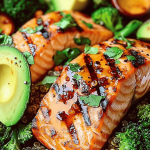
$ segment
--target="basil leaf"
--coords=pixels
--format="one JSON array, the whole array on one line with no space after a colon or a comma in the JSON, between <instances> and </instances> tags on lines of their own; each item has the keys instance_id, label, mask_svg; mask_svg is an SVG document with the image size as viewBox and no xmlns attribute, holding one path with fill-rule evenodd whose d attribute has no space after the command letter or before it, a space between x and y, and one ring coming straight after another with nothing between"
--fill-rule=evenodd
<instances>
[{"instance_id":1,"label":"basil leaf","mask_svg":"<svg viewBox=\"0 0 150 150\"><path fill-rule=\"evenodd\" d=\"M58 51L57 50L56 55L54 55L53 59L55 63L55 65L65 64L66 65L72 60L75 58L81 53L79 49L77 48L68 48L62 51Z\"/></svg>"},{"instance_id":2,"label":"basil leaf","mask_svg":"<svg viewBox=\"0 0 150 150\"><path fill-rule=\"evenodd\" d=\"M0 31L0 35L2 31L2 30L1 28Z\"/></svg>"},{"instance_id":3,"label":"basil leaf","mask_svg":"<svg viewBox=\"0 0 150 150\"><path fill-rule=\"evenodd\" d=\"M93 27L93 25L89 23L86 23L86 22L82 20L82 24L83 22L88 28L92 29Z\"/></svg>"},{"instance_id":4,"label":"basil leaf","mask_svg":"<svg viewBox=\"0 0 150 150\"><path fill-rule=\"evenodd\" d=\"M13 44L12 37L8 35L0 35L0 44L11 45Z\"/></svg>"},{"instance_id":5,"label":"basil leaf","mask_svg":"<svg viewBox=\"0 0 150 150\"><path fill-rule=\"evenodd\" d=\"M92 47L86 44L84 49L84 53L87 54L97 54L98 52L98 48L96 47Z\"/></svg>"},{"instance_id":6,"label":"basil leaf","mask_svg":"<svg viewBox=\"0 0 150 150\"><path fill-rule=\"evenodd\" d=\"M91 45L91 42L89 38L81 37L79 38L74 38L74 42L78 45L82 45L86 44Z\"/></svg>"},{"instance_id":7,"label":"basil leaf","mask_svg":"<svg viewBox=\"0 0 150 150\"><path fill-rule=\"evenodd\" d=\"M123 50L118 48L119 47L112 47L108 49L106 49L108 50L103 53L111 58L117 59L121 57L123 53Z\"/></svg>"},{"instance_id":8,"label":"basil leaf","mask_svg":"<svg viewBox=\"0 0 150 150\"><path fill-rule=\"evenodd\" d=\"M80 70L78 69L82 69L81 68L78 63L73 64L69 63L70 70L74 72L78 72Z\"/></svg>"},{"instance_id":9,"label":"basil leaf","mask_svg":"<svg viewBox=\"0 0 150 150\"><path fill-rule=\"evenodd\" d=\"M67 58L65 54L61 51L57 51L56 54L57 55L54 55L53 59L55 63L56 66L61 64L64 60L67 60Z\"/></svg>"},{"instance_id":10,"label":"basil leaf","mask_svg":"<svg viewBox=\"0 0 150 150\"><path fill-rule=\"evenodd\" d=\"M27 52L23 52L23 54L26 58L28 63L31 65L35 64L34 63L34 60L33 55L29 52L25 51Z\"/></svg>"},{"instance_id":11,"label":"basil leaf","mask_svg":"<svg viewBox=\"0 0 150 150\"><path fill-rule=\"evenodd\" d=\"M106 97L104 96L91 95L87 96L80 96L80 100L84 101L84 103L90 105L88 106L97 107L100 105L101 98L102 99Z\"/></svg>"},{"instance_id":12,"label":"basil leaf","mask_svg":"<svg viewBox=\"0 0 150 150\"><path fill-rule=\"evenodd\" d=\"M121 62L117 59L116 61L115 59L115 64L120 64Z\"/></svg>"},{"instance_id":13,"label":"basil leaf","mask_svg":"<svg viewBox=\"0 0 150 150\"><path fill-rule=\"evenodd\" d=\"M35 27L36 31L36 32L42 30L44 28L43 25L39 25L41 26L37 26Z\"/></svg>"},{"instance_id":14,"label":"basil leaf","mask_svg":"<svg viewBox=\"0 0 150 150\"><path fill-rule=\"evenodd\" d=\"M38 85L46 85L47 88L51 88L49 87L53 84L57 77L55 76L46 76L42 81L37 84Z\"/></svg>"},{"instance_id":15,"label":"basil leaf","mask_svg":"<svg viewBox=\"0 0 150 150\"><path fill-rule=\"evenodd\" d=\"M126 56L129 61L136 60L136 58L135 57L131 55L128 55Z\"/></svg>"},{"instance_id":16,"label":"basil leaf","mask_svg":"<svg viewBox=\"0 0 150 150\"><path fill-rule=\"evenodd\" d=\"M78 75L80 74L76 74L72 77L75 78L77 81L80 80L82 76Z\"/></svg>"},{"instance_id":17,"label":"basil leaf","mask_svg":"<svg viewBox=\"0 0 150 150\"><path fill-rule=\"evenodd\" d=\"M77 26L77 25L73 17L69 14L65 15L64 15L63 19L62 17L61 20L58 22L54 24L59 27L60 27L60 28L65 30L69 28Z\"/></svg>"},{"instance_id":18,"label":"basil leaf","mask_svg":"<svg viewBox=\"0 0 150 150\"><path fill-rule=\"evenodd\" d=\"M18 30L21 32L27 32L29 34L33 34L37 32L38 31L42 30L43 29L43 25L39 25L41 26L35 26L35 29L34 29L30 27L29 27L22 29Z\"/></svg>"}]
</instances>

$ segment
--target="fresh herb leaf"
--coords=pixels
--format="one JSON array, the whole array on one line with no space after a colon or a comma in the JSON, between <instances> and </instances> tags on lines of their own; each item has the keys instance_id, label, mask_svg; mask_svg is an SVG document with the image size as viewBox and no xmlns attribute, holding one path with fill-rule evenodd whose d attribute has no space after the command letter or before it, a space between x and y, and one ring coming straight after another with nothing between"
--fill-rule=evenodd
<instances>
[{"instance_id":1,"label":"fresh herb leaf","mask_svg":"<svg viewBox=\"0 0 150 150\"><path fill-rule=\"evenodd\" d=\"M2 31L2 30L1 28L0 31L0 35Z\"/></svg>"},{"instance_id":2,"label":"fresh herb leaf","mask_svg":"<svg viewBox=\"0 0 150 150\"><path fill-rule=\"evenodd\" d=\"M34 60L33 55L29 52L25 51L27 52L23 52L23 54L26 58L28 63L31 65L35 64L34 63Z\"/></svg>"},{"instance_id":3,"label":"fresh herb leaf","mask_svg":"<svg viewBox=\"0 0 150 150\"><path fill-rule=\"evenodd\" d=\"M128 55L126 56L129 61L136 60L136 58L135 57L131 55Z\"/></svg>"},{"instance_id":4,"label":"fresh herb leaf","mask_svg":"<svg viewBox=\"0 0 150 150\"><path fill-rule=\"evenodd\" d=\"M62 61L63 63L66 59L67 61L67 58L65 54L61 51L56 51L56 55L54 55L53 59L55 63L56 66L62 64Z\"/></svg>"},{"instance_id":5,"label":"fresh herb leaf","mask_svg":"<svg viewBox=\"0 0 150 150\"><path fill-rule=\"evenodd\" d=\"M37 84L38 85L46 85L47 88L51 88L49 87L53 84L57 77L55 76L46 76L42 81Z\"/></svg>"},{"instance_id":6,"label":"fresh herb leaf","mask_svg":"<svg viewBox=\"0 0 150 150\"><path fill-rule=\"evenodd\" d=\"M87 96L80 96L80 100L84 101L84 103L90 105L88 106L97 107L100 105L101 98L102 99L106 97L104 96L91 95Z\"/></svg>"},{"instance_id":7,"label":"fresh herb leaf","mask_svg":"<svg viewBox=\"0 0 150 150\"><path fill-rule=\"evenodd\" d=\"M115 64L120 64L121 63L117 58L115 61Z\"/></svg>"},{"instance_id":8,"label":"fresh herb leaf","mask_svg":"<svg viewBox=\"0 0 150 150\"><path fill-rule=\"evenodd\" d=\"M123 50L118 48L119 47L112 47L108 49L106 49L108 50L103 53L111 58L117 59L121 57L123 53Z\"/></svg>"},{"instance_id":9,"label":"fresh herb leaf","mask_svg":"<svg viewBox=\"0 0 150 150\"><path fill-rule=\"evenodd\" d=\"M92 47L86 44L84 49L84 53L87 54L97 54L98 52L98 48L96 47Z\"/></svg>"},{"instance_id":10,"label":"fresh herb leaf","mask_svg":"<svg viewBox=\"0 0 150 150\"><path fill-rule=\"evenodd\" d=\"M64 17L58 22L54 24L64 30L68 29L69 28L77 26L77 25L74 19L71 15L72 14L66 14L68 15L64 15Z\"/></svg>"},{"instance_id":11,"label":"fresh herb leaf","mask_svg":"<svg viewBox=\"0 0 150 150\"><path fill-rule=\"evenodd\" d=\"M127 44L127 48L126 46L127 49L131 48L133 43L135 43L135 41L130 41L127 39L122 35L119 35L115 37L115 39L120 40L122 40L126 42Z\"/></svg>"},{"instance_id":12,"label":"fresh herb leaf","mask_svg":"<svg viewBox=\"0 0 150 150\"><path fill-rule=\"evenodd\" d=\"M89 23L86 23L86 22L82 20L82 24L83 22L88 28L92 29L93 27L93 25Z\"/></svg>"},{"instance_id":13,"label":"fresh herb leaf","mask_svg":"<svg viewBox=\"0 0 150 150\"><path fill-rule=\"evenodd\" d=\"M81 53L79 49L77 48L68 48L62 51L56 51L56 55L54 55L53 59L55 63L55 65L65 64L65 65L69 63L69 62L75 58Z\"/></svg>"},{"instance_id":14,"label":"fresh herb leaf","mask_svg":"<svg viewBox=\"0 0 150 150\"><path fill-rule=\"evenodd\" d=\"M43 29L43 25L39 25L41 26L36 26L35 29L34 29L30 27L18 30L21 32L27 32L29 34L33 34L37 32L38 31L42 30Z\"/></svg>"},{"instance_id":15,"label":"fresh herb leaf","mask_svg":"<svg viewBox=\"0 0 150 150\"><path fill-rule=\"evenodd\" d=\"M74 38L74 42L78 45L82 45L86 44L91 45L91 42L89 38L86 38L81 36L80 38Z\"/></svg>"},{"instance_id":16,"label":"fresh herb leaf","mask_svg":"<svg viewBox=\"0 0 150 150\"><path fill-rule=\"evenodd\" d=\"M1 44L8 45L12 45L13 44L12 37L8 35L0 35L0 46Z\"/></svg>"},{"instance_id":17,"label":"fresh herb leaf","mask_svg":"<svg viewBox=\"0 0 150 150\"><path fill-rule=\"evenodd\" d=\"M76 74L72 77L75 78L77 81L80 80L82 76L78 75L80 74Z\"/></svg>"},{"instance_id":18,"label":"fresh herb leaf","mask_svg":"<svg viewBox=\"0 0 150 150\"><path fill-rule=\"evenodd\" d=\"M18 138L19 142L23 144L27 141L32 138L33 135L32 134L31 127L31 123L27 125L18 124L19 129Z\"/></svg>"},{"instance_id":19,"label":"fresh herb leaf","mask_svg":"<svg viewBox=\"0 0 150 150\"><path fill-rule=\"evenodd\" d=\"M78 69L82 69L81 68L78 63L74 63L74 64L69 63L70 70L74 72L78 72L80 70Z\"/></svg>"},{"instance_id":20,"label":"fresh herb leaf","mask_svg":"<svg viewBox=\"0 0 150 150\"><path fill-rule=\"evenodd\" d=\"M43 29L43 25L39 25L41 26L36 26L35 28L36 32L42 30Z\"/></svg>"}]
</instances>

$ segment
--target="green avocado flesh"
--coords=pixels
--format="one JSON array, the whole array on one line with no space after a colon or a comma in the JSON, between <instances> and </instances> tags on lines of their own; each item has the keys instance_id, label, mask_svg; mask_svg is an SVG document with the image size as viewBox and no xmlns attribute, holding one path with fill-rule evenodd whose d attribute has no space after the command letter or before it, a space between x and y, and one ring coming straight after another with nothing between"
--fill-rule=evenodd
<instances>
[{"instance_id":1,"label":"green avocado flesh","mask_svg":"<svg viewBox=\"0 0 150 150\"><path fill-rule=\"evenodd\" d=\"M21 118L23 115L29 100L31 79L29 67L25 57L23 55L20 51L14 48L9 46L3 45L4 46L0 46L0 122L7 126L15 125Z\"/></svg>"},{"instance_id":2,"label":"green avocado flesh","mask_svg":"<svg viewBox=\"0 0 150 150\"><path fill-rule=\"evenodd\" d=\"M137 39L139 39L145 41L150 41L150 19L148 20L138 29L137 34Z\"/></svg>"}]
</instances>

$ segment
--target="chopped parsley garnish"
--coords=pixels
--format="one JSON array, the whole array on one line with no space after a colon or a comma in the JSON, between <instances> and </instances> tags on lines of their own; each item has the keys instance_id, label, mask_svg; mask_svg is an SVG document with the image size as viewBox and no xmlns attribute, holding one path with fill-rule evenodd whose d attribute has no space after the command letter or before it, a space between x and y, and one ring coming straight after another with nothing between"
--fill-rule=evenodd
<instances>
[{"instance_id":1,"label":"chopped parsley garnish","mask_svg":"<svg viewBox=\"0 0 150 150\"><path fill-rule=\"evenodd\" d=\"M65 64L66 65L72 60L75 58L81 53L79 49L77 48L68 48L62 51L56 51L56 55L54 55L53 59L55 63L55 65Z\"/></svg>"},{"instance_id":2,"label":"chopped parsley garnish","mask_svg":"<svg viewBox=\"0 0 150 150\"><path fill-rule=\"evenodd\" d=\"M78 45L82 45L86 44L91 45L91 42L89 38L86 38L81 36L80 38L74 38L74 42Z\"/></svg>"},{"instance_id":3,"label":"chopped parsley garnish","mask_svg":"<svg viewBox=\"0 0 150 150\"><path fill-rule=\"evenodd\" d=\"M62 17L61 20L58 22L54 24L64 30L68 29L69 28L77 26L77 25L74 19L71 15L72 14L66 14L68 15L63 15L63 19Z\"/></svg>"},{"instance_id":4,"label":"chopped parsley garnish","mask_svg":"<svg viewBox=\"0 0 150 150\"><path fill-rule=\"evenodd\" d=\"M120 64L121 62L117 59L116 61L115 59L115 64Z\"/></svg>"},{"instance_id":5,"label":"chopped parsley garnish","mask_svg":"<svg viewBox=\"0 0 150 150\"><path fill-rule=\"evenodd\" d=\"M8 45L12 45L13 44L12 37L8 35L0 35L0 46L1 44Z\"/></svg>"},{"instance_id":6,"label":"chopped parsley garnish","mask_svg":"<svg viewBox=\"0 0 150 150\"><path fill-rule=\"evenodd\" d=\"M69 63L70 70L74 72L78 72L80 70L78 69L82 69L81 68L78 63L74 63L74 64Z\"/></svg>"},{"instance_id":7,"label":"chopped parsley garnish","mask_svg":"<svg viewBox=\"0 0 150 150\"><path fill-rule=\"evenodd\" d=\"M127 39L122 35L114 37L118 40L122 40L126 42L127 44L126 50L127 49L131 48L133 43L135 43L135 41L130 41Z\"/></svg>"},{"instance_id":8,"label":"chopped parsley garnish","mask_svg":"<svg viewBox=\"0 0 150 150\"><path fill-rule=\"evenodd\" d=\"M37 84L38 85L46 85L47 88L51 88L49 87L53 84L57 77L55 76L46 76L42 81Z\"/></svg>"},{"instance_id":9,"label":"chopped parsley garnish","mask_svg":"<svg viewBox=\"0 0 150 150\"><path fill-rule=\"evenodd\" d=\"M126 56L129 61L136 60L136 58L135 57L131 55L128 55Z\"/></svg>"},{"instance_id":10,"label":"chopped parsley garnish","mask_svg":"<svg viewBox=\"0 0 150 150\"><path fill-rule=\"evenodd\" d=\"M82 24L83 22L88 28L92 29L93 27L93 25L89 23L86 23L86 22L82 20Z\"/></svg>"},{"instance_id":11,"label":"chopped parsley garnish","mask_svg":"<svg viewBox=\"0 0 150 150\"><path fill-rule=\"evenodd\" d=\"M123 52L123 50L118 48L119 47L112 47L108 49L106 49L108 50L103 53L108 56L109 56L109 57L114 59L118 59L122 56Z\"/></svg>"},{"instance_id":12,"label":"chopped parsley garnish","mask_svg":"<svg viewBox=\"0 0 150 150\"><path fill-rule=\"evenodd\" d=\"M88 106L97 107L100 105L101 98L102 99L106 97L104 96L91 95L87 96L80 96L80 100L84 101L84 103L90 105Z\"/></svg>"},{"instance_id":13,"label":"chopped parsley garnish","mask_svg":"<svg viewBox=\"0 0 150 150\"><path fill-rule=\"evenodd\" d=\"M84 49L84 53L87 54L97 54L98 52L98 48L96 47L92 47L86 44Z\"/></svg>"},{"instance_id":14,"label":"chopped parsley garnish","mask_svg":"<svg viewBox=\"0 0 150 150\"><path fill-rule=\"evenodd\" d=\"M27 32L29 34L33 34L43 29L43 25L39 25L41 26L35 26L35 29L34 29L30 27L18 30L21 32Z\"/></svg>"},{"instance_id":15,"label":"chopped parsley garnish","mask_svg":"<svg viewBox=\"0 0 150 150\"><path fill-rule=\"evenodd\" d=\"M78 74L76 74L72 77L75 78L77 81L80 80L82 76Z\"/></svg>"},{"instance_id":16,"label":"chopped parsley garnish","mask_svg":"<svg viewBox=\"0 0 150 150\"><path fill-rule=\"evenodd\" d=\"M25 51L27 52L23 52L23 54L27 60L27 62L31 65L32 65L34 64L34 60L33 55L29 52Z\"/></svg>"}]
</instances>

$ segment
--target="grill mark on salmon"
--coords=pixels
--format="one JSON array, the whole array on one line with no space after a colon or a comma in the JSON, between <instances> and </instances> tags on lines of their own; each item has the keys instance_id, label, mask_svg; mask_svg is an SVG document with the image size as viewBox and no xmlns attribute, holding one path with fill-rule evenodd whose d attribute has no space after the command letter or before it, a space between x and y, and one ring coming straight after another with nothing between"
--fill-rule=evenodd
<instances>
[{"instance_id":1,"label":"grill mark on salmon","mask_svg":"<svg viewBox=\"0 0 150 150\"><path fill-rule=\"evenodd\" d=\"M32 82L36 82L42 78L47 72L55 66L53 59L53 57L56 53L56 51L61 51L67 48L79 48L82 52L84 48L84 45L78 45L74 42L74 38L76 37L78 38L82 36L82 37L86 37L90 39L92 45L108 39L112 37L113 33L107 29L101 26L94 23L91 18L88 17L78 12L66 11L63 12L66 14L71 14L77 24L77 28L73 27L66 30L62 32L59 31L59 27L56 26L55 23L60 21L63 16L62 16L60 12L54 12L44 15L39 18L36 18L32 19L22 26L22 29L29 27L35 29L36 26L43 25L44 27L42 30L37 32L33 34L27 34L26 38L23 37L25 33L21 33L20 31L16 32L13 36L13 42L16 48L20 50L22 52L27 51L34 54L34 60L35 64L31 65L30 67ZM89 29L83 22L82 24L82 20L93 25L93 29ZM29 39L33 41L29 43Z\"/></svg>"}]
</instances>

